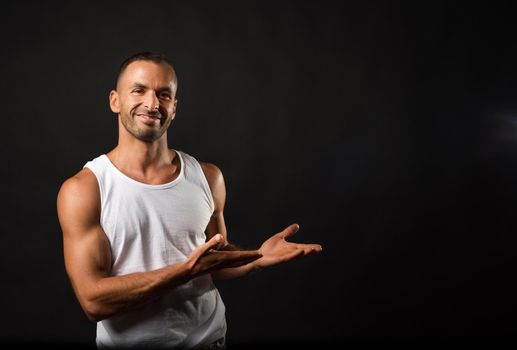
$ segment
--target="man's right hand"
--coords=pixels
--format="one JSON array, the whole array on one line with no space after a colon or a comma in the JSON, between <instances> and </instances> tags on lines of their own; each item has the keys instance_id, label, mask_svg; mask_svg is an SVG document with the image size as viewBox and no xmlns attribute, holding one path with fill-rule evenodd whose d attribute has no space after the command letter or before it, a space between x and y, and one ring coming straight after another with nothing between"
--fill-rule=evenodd
<instances>
[{"instance_id":1,"label":"man's right hand","mask_svg":"<svg viewBox=\"0 0 517 350\"><path fill-rule=\"evenodd\" d=\"M194 250L187 259L186 264L192 278L202 274L225 268L243 266L258 259L263 256L256 250L236 250L229 251L217 250L222 240L222 235L216 234L207 242L201 245Z\"/></svg>"}]
</instances>

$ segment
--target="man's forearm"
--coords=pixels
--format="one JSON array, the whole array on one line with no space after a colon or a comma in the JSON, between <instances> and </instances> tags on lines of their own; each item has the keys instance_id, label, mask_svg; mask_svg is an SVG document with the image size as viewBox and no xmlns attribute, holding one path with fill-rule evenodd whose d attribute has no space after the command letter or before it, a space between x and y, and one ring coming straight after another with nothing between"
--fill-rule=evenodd
<instances>
[{"instance_id":1,"label":"man's forearm","mask_svg":"<svg viewBox=\"0 0 517 350\"><path fill-rule=\"evenodd\" d=\"M221 269L211 273L214 280L226 280L238 278L243 277L252 273L257 272L261 269L257 266L253 262L251 263L237 267Z\"/></svg>"},{"instance_id":2,"label":"man's forearm","mask_svg":"<svg viewBox=\"0 0 517 350\"><path fill-rule=\"evenodd\" d=\"M83 294L80 300L84 310L90 320L97 321L107 318L113 315L130 308L135 307L155 298L162 293L163 290L167 290L183 283L187 282L190 278L188 271L184 264L180 263L160 269L152 271L128 274L129 275L107 277L99 279L94 286L90 287L87 293Z\"/></svg>"}]
</instances>

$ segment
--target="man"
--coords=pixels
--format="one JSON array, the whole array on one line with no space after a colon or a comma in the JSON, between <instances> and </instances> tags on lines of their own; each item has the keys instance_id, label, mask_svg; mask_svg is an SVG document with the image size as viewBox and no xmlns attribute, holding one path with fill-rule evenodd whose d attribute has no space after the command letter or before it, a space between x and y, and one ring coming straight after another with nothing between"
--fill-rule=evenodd
<instances>
[{"instance_id":1,"label":"man","mask_svg":"<svg viewBox=\"0 0 517 350\"><path fill-rule=\"evenodd\" d=\"M177 76L171 63L161 54L145 52L131 56L121 65L116 86L109 96L111 110L118 115L119 134L117 147L87 163L83 169L63 183L57 198L58 215L63 234L65 267L79 302L89 319L97 322L97 347L148 347L215 348L224 347L226 330L225 307L212 280L242 277L255 270L321 251L321 245L288 243L286 239L299 229L295 223L266 240L258 250L241 250L228 242L224 219L225 187L223 176L219 168L211 163L201 163L187 153L167 148L167 130L176 114Z\"/></svg>"}]
</instances>

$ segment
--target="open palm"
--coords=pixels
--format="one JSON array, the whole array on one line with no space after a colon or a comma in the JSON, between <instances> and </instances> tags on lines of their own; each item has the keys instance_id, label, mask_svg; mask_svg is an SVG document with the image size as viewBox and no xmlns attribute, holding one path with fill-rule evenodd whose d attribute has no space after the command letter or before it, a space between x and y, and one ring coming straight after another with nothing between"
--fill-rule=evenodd
<instances>
[{"instance_id":1,"label":"open palm","mask_svg":"<svg viewBox=\"0 0 517 350\"><path fill-rule=\"evenodd\" d=\"M255 261L255 265L261 268L274 265L292 260L298 257L321 252L322 248L319 244L307 244L295 243L286 241L286 238L291 236L299 230L299 225L295 224L292 224L280 232L276 233L264 242L259 249L259 253L261 253L262 257Z\"/></svg>"}]
</instances>

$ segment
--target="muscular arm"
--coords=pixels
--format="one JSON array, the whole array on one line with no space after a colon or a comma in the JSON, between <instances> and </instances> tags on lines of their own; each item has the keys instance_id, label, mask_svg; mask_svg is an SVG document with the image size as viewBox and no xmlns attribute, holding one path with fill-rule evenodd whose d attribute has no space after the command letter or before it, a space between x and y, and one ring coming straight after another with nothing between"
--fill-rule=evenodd
<instances>
[{"instance_id":1,"label":"muscular arm","mask_svg":"<svg viewBox=\"0 0 517 350\"><path fill-rule=\"evenodd\" d=\"M263 268L292 260L299 257L321 252L323 248L318 244L303 244L288 242L285 239L297 232L300 227L296 224L292 224L264 241L258 250L261 255L260 258L249 263L235 267L229 267L212 272L212 276L217 280L230 279L241 277L246 275L252 272ZM219 248L225 250L237 250L240 249L229 243L224 217L224 207L226 199L226 192L224 180L222 173L218 167L213 164L207 163L201 163L202 168L211 190L214 201L214 211L205 231L208 240L217 234L221 234L223 238Z\"/></svg>"},{"instance_id":2,"label":"muscular arm","mask_svg":"<svg viewBox=\"0 0 517 350\"><path fill-rule=\"evenodd\" d=\"M213 254L209 251L220 243L222 236L214 235L211 240L195 249L189 257L183 262L152 271L135 273L119 276L111 276L111 259L109 243L100 223L100 198L97 180L90 170L84 169L75 176L65 181L60 189L57 200L58 215L63 234L63 242L65 267L77 297L89 320L98 321L130 308L137 306L158 296L165 290L172 288L202 274L220 268L247 263L259 257L256 252L242 252L233 255Z\"/></svg>"}]
</instances>

